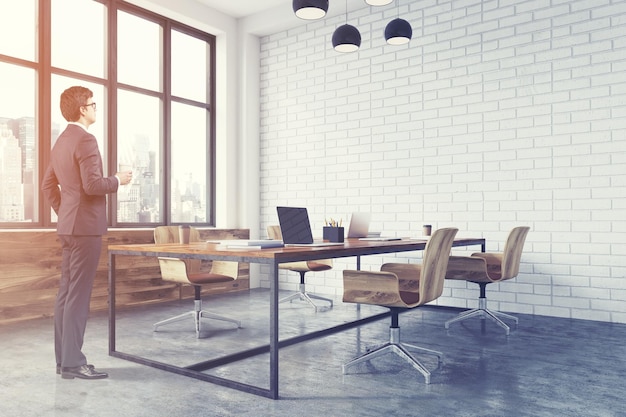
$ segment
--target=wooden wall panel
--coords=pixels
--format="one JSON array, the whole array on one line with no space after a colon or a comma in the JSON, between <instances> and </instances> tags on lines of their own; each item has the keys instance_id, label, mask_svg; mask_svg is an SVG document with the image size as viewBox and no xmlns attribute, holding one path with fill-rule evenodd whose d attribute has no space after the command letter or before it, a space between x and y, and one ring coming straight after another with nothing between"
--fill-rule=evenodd
<instances>
[{"instance_id":1,"label":"wooden wall panel","mask_svg":"<svg viewBox=\"0 0 626 417\"><path fill-rule=\"evenodd\" d=\"M1 230L0 235L0 325L6 323L52 316L60 273L61 255L60 243L54 230ZM194 298L191 286L183 287L161 280L157 258L118 256L116 260L117 274L116 289L117 307L122 308L174 300L182 298ZM91 302L91 311L106 310L108 307L108 263L107 248L109 244L153 243L153 229L116 229L110 231L103 238L103 247L94 285ZM203 287L203 294L209 294L245 290L249 290L249 264L240 264L240 278L234 282ZM202 239L249 239L249 229L200 229Z\"/></svg>"}]
</instances>

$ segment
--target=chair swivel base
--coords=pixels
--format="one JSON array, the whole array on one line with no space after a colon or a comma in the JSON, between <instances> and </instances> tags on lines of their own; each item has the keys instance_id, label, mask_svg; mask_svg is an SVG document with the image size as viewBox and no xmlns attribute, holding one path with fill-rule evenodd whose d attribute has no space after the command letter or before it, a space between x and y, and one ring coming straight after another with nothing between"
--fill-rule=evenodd
<instances>
[{"instance_id":1,"label":"chair swivel base","mask_svg":"<svg viewBox=\"0 0 626 417\"><path fill-rule=\"evenodd\" d=\"M313 294L306 292L303 284L301 284L298 292L289 295L280 299L279 302L280 303L289 301L290 302L296 299L308 302L315 310L317 312L320 307L312 300L314 299L328 302L330 304L328 308L333 308L333 300Z\"/></svg>"},{"instance_id":2,"label":"chair swivel base","mask_svg":"<svg viewBox=\"0 0 626 417\"><path fill-rule=\"evenodd\" d=\"M237 320L222 316L197 308L197 309L182 314L168 319L163 320L154 324L153 327L153 331L157 331L158 327L175 322L183 320L187 320L189 316L193 317L195 323L196 333L196 337L200 339L200 318L206 318L229 322L236 324L238 328L241 328L241 322Z\"/></svg>"},{"instance_id":3,"label":"chair swivel base","mask_svg":"<svg viewBox=\"0 0 626 417\"><path fill-rule=\"evenodd\" d=\"M479 307L474 309L468 310L461 313L452 319L445 322L445 328L448 329L450 324L470 318L475 317L479 317L482 319L489 318L493 320L496 324L505 329L506 335L510 335L510 328L500 317L514 321L517 326L519 321L518 318L501 312L491 310L486 307L486 298L479 298Z\"/></svg>"},{"instance_id":4,"label":"chair swivel base","mask_svg":"<svg viewBox=\"0 0 626 417\"><path fill-rule=\"evenodd\" d=\"M395 353L410 364L424 376L426 384L430 384L430 372L420 361L416 359L414 355L410 353L408 349L411 349L423 353L434 355L438 358L438 364L440 364L443 357L443 353L409 344L399 342L400 328L390 328L390 341L382 345L372 349L342 365L342 370L343 374L347 373L349 367L370 360L388 353Z\"/></svg>"}]
</instances>

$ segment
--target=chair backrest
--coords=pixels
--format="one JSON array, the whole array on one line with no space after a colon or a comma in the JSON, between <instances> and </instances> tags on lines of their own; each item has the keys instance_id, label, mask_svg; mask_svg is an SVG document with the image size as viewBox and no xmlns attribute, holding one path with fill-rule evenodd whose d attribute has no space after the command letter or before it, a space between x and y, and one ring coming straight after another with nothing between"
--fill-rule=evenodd
<instances>
[{"instance_id":1,"label":"chair backrest","mask_svg":"<svg viewBox=\"0 0 626 417\"><path fill-rule=\"evenodd\" d=\"M521 260L521 256L525 240L530 229L530 227L524 226L520 226L512 229L505 243L502 262L501 271L502 280L513 278L517 276L519 272L519 268Z\"/></svg>"},{"instance_id":2,"label":"chair backrest","mask_svg":"<svg viewBox=\"0 0 626 417\"><path fill-rule=\"evenodd\" d=\"M156 244L180 243L179 226L157 226L154 230L154 239ZM198 259L181 259L179 261L185 264L187 273L195 273L200 271L202 262ZM195 227L190 227L190 242L196 242L200 241L200 236L198 231Z\"/></svg>"},{"instance_id":3,"label":"chair backrest","mask_svg":"<svg viewBox=\"0 0 626 417\"><path fill-rule=\"evenodd\" d=\"M180 243L179 226L157 226L154 230L154 237L155 243L159 244L172 243ZM200 236L198 231L195 227L190 227L190 242L196 242L200 241Z\"/></svg>"},{"instance_id":4,"label":"chair backrest","mask_svg":"<svg viewBox=\"0 0 626 417\"><path fill-rule=\"evenodd\" d=\"M156 244L175 243L180 243L179 226L157 226L154 230L154 239ZM239 267L238 262L222 261L211 261L211 273L229 276L237 280ZM202 262L200 259L178 259L177 261L186 264L186 273L189 274L201 272ZM190 226L190 242L200 242L200 232L195 228ZM168 268L172 268L173 259L168 259L169 264ZM163 263L162 265L162 276L163 274ZM179 281L180 279L175 279Z\"/></svg>"},{"instance_id":5,"label":"chair backrest","mask_svg":"<svg viewBox=\"0 0 626 417\"><path fill-rule=\"evenodd\" d=\"M267 227L267 230L268 238L274 240L282 240L282 235L281 230L279 225L271 225Z\"/></svg>"},{"instance_id":6,"label":"chair backrest","mask_svg":"<svg viewBox=\"0 0 626 417\"><path fill-rule=\"evenodd\" d=\"M430 238L426 245L423 257L422 267L419 284L419 306L440 297L443 291L445 277L449 258L453 241L458 230L457 228L443 228L435 231Z\"/></svg>"}]
</instances>

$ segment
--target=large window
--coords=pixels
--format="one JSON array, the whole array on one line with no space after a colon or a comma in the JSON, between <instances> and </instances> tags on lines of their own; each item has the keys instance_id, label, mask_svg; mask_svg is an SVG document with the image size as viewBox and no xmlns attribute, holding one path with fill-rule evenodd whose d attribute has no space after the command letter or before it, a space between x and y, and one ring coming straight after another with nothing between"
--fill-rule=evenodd
<instances>
[{"instance_id":1,"label":"large window","mask_svg":"<svg viewBox=\"0 0 626 417\"><path fill-rule=\"evenodd\" d=\"M134 172L132 184L121 187L117 193L109 196L109 225L114 226L132 226L185 223L214 225L214 72L215 40L213 36L119 0L22 0L11 4L11 18L3 21L0 32L0 227L52 227L56 219L48 204L40 198L39 180L47 164L50 150L67 124L58 107L61 91L73 85L81 85L92 89L97 107L97 121L88 129L96 136L103 158L106 176L114 174L120 165L130 165Z\"/></svg>"},{"instance_id":2,"label":"large window","mask_svg":"<svg viewBox=\"0 0 626 417\"><path fill-rule=\"evenodd\" d=\"M37 187L38 149L36 137L35 122L36 107L35 105L37 74L34 69L24 66L13 65L9 63L0 62L0 196L0 221L13 223L18 222L37 222L39 219L37 207Z\"/></svg>"}]
</instances>

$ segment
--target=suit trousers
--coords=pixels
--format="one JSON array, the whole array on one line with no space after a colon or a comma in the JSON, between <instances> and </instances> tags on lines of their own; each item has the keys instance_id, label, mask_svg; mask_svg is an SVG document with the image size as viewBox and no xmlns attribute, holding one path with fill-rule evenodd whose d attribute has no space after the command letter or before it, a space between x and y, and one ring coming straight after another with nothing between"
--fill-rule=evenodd
<instances>
[{"instance_id":1,"label":"suit trousers","mask_svg":"<svg viewBox=\"0 0 626 417\"><path fill-rule=\"evenodd\" d=\"M75 367L87 364L86 358L82 351L84 337L89 311L92 290L100 255L102 243L102 237L98 235L90 236L59 235L62 246L61 278L56 300L54 314L55 346L56 363L64 367Z\"/></svg>"}]
</instances>

